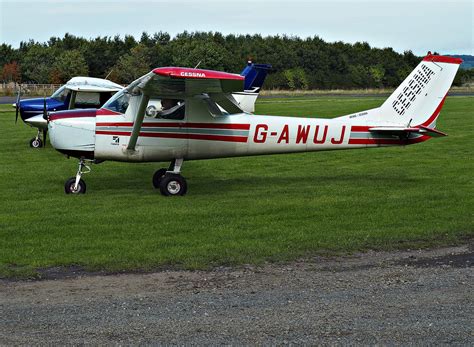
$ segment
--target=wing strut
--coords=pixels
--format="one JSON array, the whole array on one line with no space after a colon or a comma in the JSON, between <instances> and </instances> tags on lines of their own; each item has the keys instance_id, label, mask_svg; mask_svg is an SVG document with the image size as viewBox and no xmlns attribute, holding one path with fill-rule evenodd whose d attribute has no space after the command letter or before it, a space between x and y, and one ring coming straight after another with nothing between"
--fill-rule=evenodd
<instances>
[{"instance_id":1,"label":"wing strut","mask_svg":"<svg viewBox=\"0 0 474 347\"><path fill-rule=\"evenodd\" d=\"M140 104L137 112L134 124L130 138L127 148L129 150L130 150L134 151L135 149L138 138L144 118L145 114L145 111L149 101L150 97L150 96L143 94L141 98Z\"/></svg>"}]
</instances>

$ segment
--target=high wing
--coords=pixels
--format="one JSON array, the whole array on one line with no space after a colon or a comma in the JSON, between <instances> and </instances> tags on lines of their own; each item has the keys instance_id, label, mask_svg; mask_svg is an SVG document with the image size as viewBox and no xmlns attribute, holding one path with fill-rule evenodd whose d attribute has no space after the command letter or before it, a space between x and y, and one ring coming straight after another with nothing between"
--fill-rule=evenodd
<instances>
[{"instance_id":1,"label":"high wing","mask_svg":"<svg viewBox=\"0 0 474 347\"><path fill-rule=\"evenodd\" d=\"M172 67L166 67L162 68L157 68L133 82L125 89L134 94L140 90L145 94L152 95L158 95L161 97L181 97L181 98L193 96L204 93L230 93L244 90L244 83L245 77L240 75L210 70Z\"/></svg>"},{"instance_id":2,"label":"high wing","mask_svg":"<svg viewBox=\"0 0 474 347\"><path fill-rule=\"evenodd\" d=\"M244 90L244 85L245 77L240 75L210 70L197 69L174 67L164 67L155 69L130 84L126 89L129 93L136 95L141 93L142 97L138 110L128 146L128 150L134 150L143 121L145 114L145 109L150 99L155 96L162 98L173 98L182 99L191 97L195 97L204 99L208 105L210 112L216 115L222 114L221 107L231 113L244 112L232 95L233 92L240 92Z\"/></svg>"}]
</instances>

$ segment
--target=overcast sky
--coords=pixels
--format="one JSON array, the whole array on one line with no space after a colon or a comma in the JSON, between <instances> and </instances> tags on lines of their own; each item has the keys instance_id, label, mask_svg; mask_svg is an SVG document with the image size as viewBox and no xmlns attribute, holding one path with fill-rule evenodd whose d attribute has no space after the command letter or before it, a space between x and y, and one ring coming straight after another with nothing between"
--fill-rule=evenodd
<instances>
[{"instance_id":1,"label":"overcast sky","mask_svg":"<svg viewBox=\"0 0 474 347\"><path fill-rule=\"evenodd\" d=\"M108 0L97 1L85 0L0 0L0 42L18 47L20 42L32 39L45 43L52 35L62 37L66 32L87 38L131 34L138 38L144 30L149 33L168 31L172 36L183 31L214 31L237 34L258 33L265 35L284 34L304 37L316 35L327 41L342 41L346 42L367 41L372 47L391 47L400 52L411 49L415 54L424 55L429 50L445 54L474 54L473 34L474 30L473 10L474 0L370 0L366 1L346 0L317 0L313 1L291 0L284 1L254 0L227 1L223 0L150 0L146 1Z\"/></svg>"}]
</instances>

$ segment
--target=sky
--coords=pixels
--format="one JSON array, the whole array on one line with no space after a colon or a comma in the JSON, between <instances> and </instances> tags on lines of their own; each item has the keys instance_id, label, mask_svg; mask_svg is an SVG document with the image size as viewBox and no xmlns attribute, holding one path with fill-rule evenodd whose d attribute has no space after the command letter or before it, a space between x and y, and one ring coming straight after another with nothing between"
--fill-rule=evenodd
<instances>
[{"instance_id":1,"label":"sky","mask_svg":"<svg viewBox=\"0 0 474 347\"><path fill-rule=\"evenodd\" d=\"M165 31L173 36L184 31L214 31L233 34L292 35L303 37L318 36L328 42L339 41L351 43L362 41L368 42L372 47L390 47L399 52L411 50L418 55L423 55L430 51L446 54L474 54L474 21L473 16L474 0L364 0L289 0L285 1L255 0L195 0L96 0L0 0L0 43L6 43L18 48L21 41L33 40L45 43L51 36L62 37L66 33L87 38L131 34L138 39L143 31L150 33Z\"/></svg>"}]
</instances>

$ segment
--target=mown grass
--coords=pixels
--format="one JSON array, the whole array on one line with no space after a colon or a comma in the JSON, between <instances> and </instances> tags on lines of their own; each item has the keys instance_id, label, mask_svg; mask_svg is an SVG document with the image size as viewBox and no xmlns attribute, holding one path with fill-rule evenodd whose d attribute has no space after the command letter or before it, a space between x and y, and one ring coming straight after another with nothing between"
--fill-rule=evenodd
<instances>
[{"instance_id":1,"label":"mown grass","mask_svg":"<svg viewBox=\"0 0 474 347\"><path fill-rule=\"evenodd\" d=\"M88 192L82 196L65 196L63 189L64 181L75 173L77 160L67 160L51 148L33 150L28 147L28 141L34 134L34 130L21 123L14 125L14 112L0 112L2 135L0 139L0 277L35 276L38 268L78 265L88 270L122 271L158 269L164 267L195 269L215 266L270 261L284 261L320 254L337 254L372 249L392 249L457 244L473 235L473 97L449 97L437 125L450 136L409 147L281 155L186 162L183 173L189 184L188 195L182 198L165 198L152 188L151 177L155 169L168 165L155 163L133 164L108 162L93 166L93 172L85 176ZM264 114L329 117L346 114L378 106L383 98L307 98L263 99L258 102L257 113Z\"/></svg>"}]
</instances>

